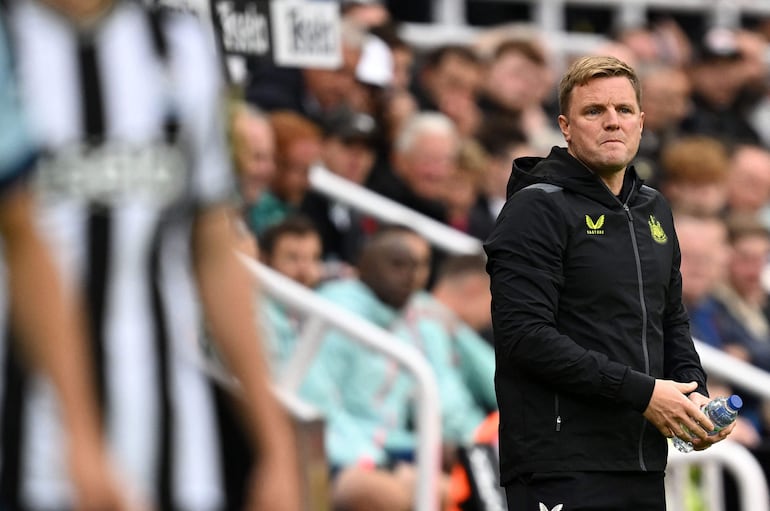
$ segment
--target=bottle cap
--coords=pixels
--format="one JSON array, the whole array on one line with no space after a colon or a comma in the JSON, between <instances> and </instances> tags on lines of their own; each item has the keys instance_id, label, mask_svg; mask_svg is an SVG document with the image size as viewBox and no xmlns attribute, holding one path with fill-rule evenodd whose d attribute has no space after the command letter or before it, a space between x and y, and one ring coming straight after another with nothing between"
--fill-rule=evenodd
<instances>
[{"instance_id":1,"label":"bottle cap","mask_svg":"<svg viewBox=\"0 0 770 511\"><path fill-rule=\"evenodd\" d=\"M734 394L729 397L727 401L728 406L732 409L737 411L741 409L743 405L743 402L740 396Z\"/></svg>"}]
</instances>

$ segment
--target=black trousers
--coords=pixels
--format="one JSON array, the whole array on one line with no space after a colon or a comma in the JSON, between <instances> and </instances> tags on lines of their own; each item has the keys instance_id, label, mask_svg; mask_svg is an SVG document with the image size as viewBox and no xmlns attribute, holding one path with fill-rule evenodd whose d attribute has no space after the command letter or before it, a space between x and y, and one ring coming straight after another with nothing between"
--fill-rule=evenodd
<instances>
[{"instance_id":1,"label":"black trousers","mask_svg":"<svg viewBox=\"0 0 770 511\"><path fill-rule=\"evenodd\" d=\"M508 506L508 511L666 511L664 479L664 472L554 472L546 473L522 474L505 487Z\"/></svg>"}]
</instances>

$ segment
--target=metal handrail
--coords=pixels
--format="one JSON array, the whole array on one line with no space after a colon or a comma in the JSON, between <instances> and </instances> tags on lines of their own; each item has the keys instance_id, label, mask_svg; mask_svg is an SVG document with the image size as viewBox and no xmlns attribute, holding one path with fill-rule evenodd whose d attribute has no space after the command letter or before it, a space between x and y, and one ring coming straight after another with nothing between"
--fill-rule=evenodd
<instances>
[{"instance_id":1,"label":"metal handrail","mask_svg":"<svg viewBox=\"0 0 770 511\"><path fill-rule=\"evenodd\" d=\"M675 484L679 490L687 488L690 483L688 468L692 465L699 465L703 467L704 482L702 486L706 492L706 496L712 511L724 509L722 494L722 473L719 468L723 468L735 475L735 480L739 490L742 511L770 511L770 497L763 470L754 456L743 446L728 439L712 446L705 450L682 453L673 448L669 448L668 469L669 490L673 490ZM686 491L670 491L669 497L674 511L686 509Z\"/></svg>"},{"instance_id":2,"label":"metal handrail","mask_svg":"<svg viewBox=\"0 0 770 511\"><path fill-rule=\"evenodd\" d=\"M434 245L450 253L459 254L479 254L483 252L481 242L477 239L409 208L403 205L333 173L322 166L318 165L312 168L310 174L310 183L312 189L338 202L343 203L377 219L391 223L406 225L412 228Z\"/></svg>"},{"instance_id":3,"label":"metal handrail","mask_svg":"<svg viewBox=\"0 0 770 511\"><path fill-rule=\"evenodd\" d=\"M415 511L435 511L439 509L438 494L438 480L441 458L441 423L438 387L432 369L419 351L386 331L344 309L249 257L238 254L246 267L258 281L264 292L273 298L309 316L310 320L302 337L279 379L278 386L286 392L296 393L323 340L323 333L328 326L340 330L353 340L394 359L416 378L418 390L414 405L417 433L416 463L417 467L417 483L415 487Z\"/></svg>"},{"instance_id":4,"label":"metal handrail","mask_svg":"<svg viewBox=\"0 0 770 511\"><path fill-rule=\"evenodd\" d=\"M730 355L719 349L708 345L696 339L695 345L701 359L701 364L710 376L719 378L734 385L737 385L760 397L770 400L770 374L749 363L745 362Z\"/></svg>"}]
</instances>

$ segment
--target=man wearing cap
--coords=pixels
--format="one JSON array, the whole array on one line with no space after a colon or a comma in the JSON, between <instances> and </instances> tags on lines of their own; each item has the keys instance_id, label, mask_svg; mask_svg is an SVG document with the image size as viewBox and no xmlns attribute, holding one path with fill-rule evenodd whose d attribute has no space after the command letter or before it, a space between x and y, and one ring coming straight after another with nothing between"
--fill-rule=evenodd
<instances>
[{"instance_id":1,"label":"man wearing cap","mask_svg":"<svg viewBox=\"0 0 770 511\"><path fill-rule=\"evenodd\" d=\"M377 140L377 131L374 119L369 115L344 108L332 116L325 123L321 165L328 170L356 184L363 186L374 164ZM300 209L314 219L322 238L324 259L350 264L354 264L366 234L364 218L360 214L343 204L338 203L319 193L311 191L305 196Z\"/></svg>"},{"instance_id":2,"label":"man wearing cap","mask_svg":"<svg viewBox=\"0 0 770 511\"><path fill-rule=\"evenodd\" d=\"M693 89L693 107L690 114L683 124L683 131L709 135L728 141L755 144L759 142L759 137L744 114L746 100L750 98L747 93L746 62L738 41L737 32L724 28L711 28L697 44L693 62L688 69Z\"/></svg>"}]
</instances>

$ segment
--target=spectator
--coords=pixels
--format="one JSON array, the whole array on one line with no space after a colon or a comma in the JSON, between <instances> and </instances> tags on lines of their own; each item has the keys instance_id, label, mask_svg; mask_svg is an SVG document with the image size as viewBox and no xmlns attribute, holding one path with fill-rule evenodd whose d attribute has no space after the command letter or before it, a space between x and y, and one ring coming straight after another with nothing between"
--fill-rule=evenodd
<instances>
[{"instance_id":1,"label":"spectator","mask_svg":"<svg viewBox=\"0 0 770 511\"><path fill-rule=\"evenodd\" d=\"M242 217L249 229L254 233L264 231L264 225L269 225L279 220L284 213L278 209L260 210L260 202L264 201L271 202L270 188L275 175L275 138L269 118L258 109L245 103L236 103L231 110L231 132L233 157L238 180L238 187L242 202Z\"/></svg>"},{"instance_id":2,"label":"spectator","mask_svg":"<svg viewBox=\"0 0 770 511\"><path fill-rule=\"evenodd\" d=\"M447 211L447 223L456 229L482 240L491 232L492 225L487 215L476 207L479 200L490 169L489 156L481 145L474 139L466 139L462 141L455 166L446 182L443 201Z\"/></svg>"},{"instance_id":3,"label":"spectator","mask_svg":"<svg viewBox=\"0 0 770 511\"><path fill-rule=\"evenodd\" d=\"M745 106L742 102L742 94L747 83L747 78L744 68L743 57L735 32L724 28L715 28L708 31L701 40L696 50L695 57L688 70L693 90L693 109L683 123L683 128L686 133L709 135L730 143L744 143L755 144L759 143L758 134L749 122Z\"/></svg>"},{"instance_id":4,"label":"spectator","mask_svg":"<svg viewBox=\"0 0 770 511\"><path fill-rule=\"evenodd\" d=\"M309 173L311 166L320 160L322 135L320 128L313 122L297 113L289 111L279 111L269 114L270 124L275 137L275 174L270 184L270 192L263 193L258 201L249 207L246 219L249 227L258 238L269 226L280 221L290 214L297 211L309 188Z\"/></svg>"},{"instance_id":5,"label":"spectator","mask_svg":"<svg viewBox=\"0 0 770 511\"><path fill-rule=\"evenodd\" d=\"M400 230L403 231L403 238L415 260L415 278L413 288L414 292L426 291L431 285L432 272L434 267L433 256L433 248L427 239L415 231L407 227L401 227ZM389 227L389 229L394 229L394 227Z\"/></svg>"},{"instance_id":6,"label":"spectator","mask_svg":"<svg viewBox=\"0 0 770 511\"><path fill-rule=\"evenodd\" d=\"M718 216L696 216L678 213L674 216L681 253L682 296L688 312L693 338L722 350L723 341L717 316L720 307L715 297L715 291L724 279L728 255L726 223ZM729 395L738 391L744 398L744 407L730 438L751 449L756 448L760 442L760 434L754 420L747 418L754 413L749 412L751 397L739 389L733 389L717 378L710 377L708 384L709 396ZM725 493L730 504L731 484L727 484ZM694 497L702 499L697 493L693 493Z\"/></svg>"},{"instance_id":7,"label":"spectator","mask_svg":"<svg viewBox=\"0 0 770 511\"><path fill-rule=\"evenodd\" d=\"M754 145L739 145L734 149L730 158L729 170L727 178L727 210L731 212L757 216L770 225L770 219L767 210L767 206L770 201L770 152L762 146Z\"/></svg>"},{"instance_id":8,"label":"spectator","mask_svg":"<svg viewBox=\"0 0 770 511\"><path fill-rule=\"evenodd\" d=\"M418 70L414 93L421 111L439 111L449 117L455 124L459 133L463 136L473 135L481 123L481 113L477 105L482 82L482 62L470 47L462 45L444 45L429 51Z\"/></svg>"},{"instance_id":9,"label":"spectator","mask_svg":"<svg viewBox=\"0 0 770 511\"><path fill-rule=\"evenodd\" d=\"M300 215L293 215L268 228L260 239L260 259L264 264L294 281L314 290L322 278L321 241L318 231L310 219ZM264 297L258 315L258 324L262 325L266 335L266 344L274 374L278 375L293 352L301 330L301 318L289 308L269 297Z\"/></svg>"},{"instance_id":10,"label":"spectator","mask_svg":"<svg viewBox=\"0 0 770 511\"><path fill-rule=\"evenodd\" d=\"M445 445L445 464L452 464L456 459L455 449L470 443L476 430L488 414L497 408L494 386L494 350L477 332L491 323L490 308L489 278L485 269L486 258L480 256L451 256L444 260L439 270L435 285L430 293L418 292L412 298L403 314L403 326L398 330L400 335L416 346L425 354L437 377L442 409L442 432Z\"/></svg>"},{"instance_id":11,"label":"spectator","mask_svg":"<svg viewBox=\"0 0 770 511\"><path fill-rule=\"evenodd\" d=\"M414 477L408 453L414 448L414 439L408 428L408 408L413 381L396 369L392 361L348 339L341 333L333 332L328 334L303 386L302 395L325 413L327 422L326 439L327 454L336 475L333 485L333 507L348 510L400 510L413 508ZM416 264L401 229L384 229L377 232L363 248L358 266L359 278L329 282L318 288L321 296L386 330L393 328L413 292Z\"/></svg>"},{"instance_id":12,"label":"spectator","mask_svg":"<svg viewBox=\"0 0 770 511\"><path fill-rule=\"evenodd\" d=\"M770 302L762 283L762 275L767 265L770 254L770 232L753 216L735 215L728 218L728 237L730 249L726 278L723 284L716 289L715 295L721 308L718 320L724 350L737 357L756 365L766 371L770 371Z\"/></svg>"},{"instance_id":13,"label":"spectator","mask_svg":"<svg viewBox=\"0 0 770 511\"><path fill-rule=\"evenodd\" d=\"M488 225L492 227L506 200L506 191L511 172L511 161L517 157L539 153L536 149L528 143L526 136L520 128L512 126L503 119L493 117L487 120L478 135L478 140L490 157L490 162L482 194L476 208L481 218L486 215Z\"/></svg>"},{"instance_id":14,"label":"spectator","mask_svg":"<svg viewBox=\"0 0 770 511\"><path fill-rule=\"evenodd\" d=\"M682 298L687 308L693 337L717 348L722 348L722 340L714 316L717 307L714 291L725 275L728 254L726 225L722 219L716 216L699 216L683 213L676 213L675 222L682 253L680 269L682 276Z\"/></svg>"},{"instance_id":15,"label":"spectator","mask_svg":"<svg viewBox=\"0 0 770 511\"><path fill-rule=\"evenodd\" d=\"M487 65L482 87L483 91L479 102L485 117L494 116L505 119L522 130L528 140L540 150L546 151L561 140L557 127L547 114L544 105L553 89L553 82L544 51L534 39L513 38L501 41L495 49Z\"/></svg>"},{"instance_id":16,"label":"spectator","mask_svg":"<svg viewBox=\"0 0 770 511\"><path fill-rule=\"evenodd\" d=\"M691 104L690 95L691 88L688 75L682 68L658 63L650 63L642 67L639 72L642 89L642 98L645 115L645 127L638 153L634 163L638 173L650 186L657 186L661 179L660 159L662 148L681 136L681 123L689 113Z\"/></svg>"},{"instance_id":17,"label":"spectator","mask_svg":"<svg viewBox=\"0 0 770 511\"><path fill-rule=\"evenodd\" d=\"M324 117L338 108L348 105L351 98L355 96L356 88L356 72L366 37L366 30L351 19L343 21L341 26L342 64L338 69L304 68L282 68L257 60L249 62L249 68L244 91L245 99L267 111L282 110L292 110L317 123L321 123Z\"/></svg>"},{"instance_id":18,"label":"spectator","mask_svg":"<svg viewBox=\"0 0 770 511\"><path fill-rule=\"evenodd\" d=\"M384 26L391 21L391 17L386 5L380 0L341 0L341 12L344 17L354 20L359 25L363 27L371 28Z\"/></svg>"},{"instance_id":19,"label":"spectator","mask_svg":"<svg viewBox=\"0 0 770 511\"><path fill-rule=\"evenodd\" d=\"M392 155L393 174L390 179L384 180L371 185L375 191L421 213L440 221L447 222L446 209L440 201L458 154L460 140L452 121L443 114L432 112L416 114L404 125L395 142Z\"/></svg>"},{"instance_id":20,"label":"spectator","mask_svg":"<svg viewBox=\"0 0 770 511\"><path fill-rule=\"evenodd\" d=\"M327 121L324 132L323 144L320 164L333 173L361 186L365 184L374 163L378 136L378 131L373 118L369 115L343 109ZM341 263L349 267L355 264L360 249L371 228L366 226L373 221L346 205L330 199L320 193L311 190L305 195L300 208L302 212L314 220L323 241L323 260L333 263Z\"/></svg>"},{"instance_id":21,"label":"spectator","mask_svg":"<svg viewBox=\"0 0 770 511\"><path fill-rule=\"evenodd\" d=\"M717 138L701 135L696 135L674 140L664 148L661 155L661 167L662 171L660 189L671 204L672 209L696 214L707 215L721 213L726 203L727 197L726 183L728 174L729 161L726 147Z\"/></svg>"}]
</instances>

